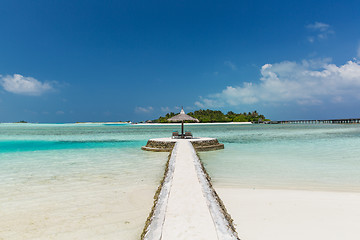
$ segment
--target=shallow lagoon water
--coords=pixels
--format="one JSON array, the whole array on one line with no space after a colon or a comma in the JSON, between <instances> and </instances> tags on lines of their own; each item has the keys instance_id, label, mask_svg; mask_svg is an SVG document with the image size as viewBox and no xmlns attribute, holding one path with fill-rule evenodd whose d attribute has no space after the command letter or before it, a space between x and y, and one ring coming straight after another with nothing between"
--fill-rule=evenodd
<instances>
[{"instance_id":1,"label":"shallow lagoon water","mask_svg":"<svg viewBox=\"0 0 360 240\"><path fill-rule=\"evenodd\" d=\"M0 211L2 218L0 225L0 239L100 239L134 239L138 239L153 203L153 197L163 173L164 167L168 154L144 152L139 149L147 141L136 134L123 133L130 130L117 126L42 125L0 124Z\"/></svg>"},{"instance_id":2,"label":"shallow lagoon water","mask_svg":"<svg viewBox=\"0 0 360 240\"><path fill-rule=\"evenodd\" d=\"M342 191L360 191L360 147L360 125L254 125L247 127L243 126L232 129L225 134L219 136L219 140L224 143L226 147L223 151L207 152L200 154L212 178L215 185L232 186L247 188L296 189Z\"/></svg>"},{"instance_id":3,"label":"shallow lagoon water","mask_svg":"<svg viewBox=\"0 0 360 240\"><path fill-rule=\"evenodd\" d=\"M168 153L141 152L140 148L150 138L170 136L172 130L180 130L180 126L152 126L81 124L0 124L0 210L2 217L0 225L0 239L97 239L99 235L104 239L138 239L151 207L154 193L162 176ZM360 125L194 125L185 128L193 132L194 136L215 137L225 144L225 149L211 152L201 152L200 156L213 180L215 186L232 186L244 188L300 189L342 191L360 191L360 157Z\"/></svg>"}]
</instances>

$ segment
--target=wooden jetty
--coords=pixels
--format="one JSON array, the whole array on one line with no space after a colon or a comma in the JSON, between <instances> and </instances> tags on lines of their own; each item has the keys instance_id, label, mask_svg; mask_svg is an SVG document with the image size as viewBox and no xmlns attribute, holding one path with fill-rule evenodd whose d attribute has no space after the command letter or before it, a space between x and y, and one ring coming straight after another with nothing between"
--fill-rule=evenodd
<instances>
[{"instance_id":1,"label":"wooden jetty","mask_svg":"<svg viewBox=\"0 0 360 240\"><path fill-rule=\"evenodd\" d=\"M156 151L168 151L170 146L171 152L165 172L163 180L155 197L154 206L146 223L141 239L144 240L186 240L191 239L202 240L235 240L239 239L232 223L231 217L227 212L222 202L212 187L210 180L203 166L196 153L195 146L212 146L217 145L212 150L223 148L223 145L218 143L216 139L201 138L193 139L151 139L143 150Z\"/></svg>"},{"instance_id":2,"label":"wooden jetty","mask_svg":"<svg viewBox=\"0 0 360 240\"><path fill-rule=\"evenodd\" d=\"M267 122L265 123L272 124L356 124L360 123L360 118L350 118L348 119L336 119L318 120L289 120L273 121Z\"/></svg>"}]
</instances>

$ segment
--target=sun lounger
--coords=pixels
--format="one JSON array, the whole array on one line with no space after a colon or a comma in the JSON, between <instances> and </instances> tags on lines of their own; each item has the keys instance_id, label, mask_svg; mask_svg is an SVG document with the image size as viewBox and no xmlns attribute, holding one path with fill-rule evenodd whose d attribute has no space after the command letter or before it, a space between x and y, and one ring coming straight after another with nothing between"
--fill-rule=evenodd
<instances>
[{"instance_id":1,"label":"sun lounger","mask_svg":"<svg viewBox=\"0 0 360 240\"><path fill-rule=\"evenodd\" d=\"M172 133L172 138L179 138L180 137L178 132L177 131Z\"/></svg>"},{"instance_id":2,"label":"sun lounger","mask_svg":"<svg viewBox=\"0 0 360 240\"><path fill-rule=\"evenodd\" d=\"M191 132L185 132L185 138L190 138L191 139L193 137Z\"/></svg>"}]
</instances>

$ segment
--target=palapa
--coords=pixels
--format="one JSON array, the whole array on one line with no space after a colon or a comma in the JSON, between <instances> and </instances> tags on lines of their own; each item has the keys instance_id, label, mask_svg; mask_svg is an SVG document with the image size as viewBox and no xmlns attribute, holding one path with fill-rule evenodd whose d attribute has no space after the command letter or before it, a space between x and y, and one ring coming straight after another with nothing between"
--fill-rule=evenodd
<instances>
[{"instance_id":1,"label":"palapa","mask_svg":"<svg viewBox=\"0 0 360 240\"><path fill-rule=\"evenodd\" d=\"M184 121L190 121L199 122L199 120L186 114L185 113L182 107L180 114L177 115L173 117L168 119L168 121L175 122L181 122L182 124L182 132L181 136L183 139L184 135Z\"/></svg>"}]
</instances>

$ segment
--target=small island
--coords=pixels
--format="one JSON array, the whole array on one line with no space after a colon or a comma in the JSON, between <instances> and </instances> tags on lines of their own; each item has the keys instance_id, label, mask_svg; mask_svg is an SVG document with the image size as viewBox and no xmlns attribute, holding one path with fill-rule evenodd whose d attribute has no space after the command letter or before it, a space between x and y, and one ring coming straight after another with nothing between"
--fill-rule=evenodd
<instances>
[{"instance_id":1,"label":"small island","mask_svg":"<svg viewBox=\"0 0 360 240\"><path fill-rule=\"evenodd\" d=\"M230 111L225 114L218 110L213 110L207 109L205 110L201 109L196 111L187 113L190 116L198 119L200 123L210 123L233 122L246 122L261 123L271 121L263 115L258 113L256 110L252 112L237 113ZM176 115L177 114L173 112L169 112L165 116L161 116L157 119L152 120L146 122L157 123L168 123L168 119Z\"/></svg>"},{"instance_id":2,"label":"small island","mask_svg":"<svg viewBox=\"0 0 360 240\"><path fill-rule=\"evenodd\" d=\"M20 121L14 123L29 123L26 121L22 120Z\"/></svg>"}]
</instances>

